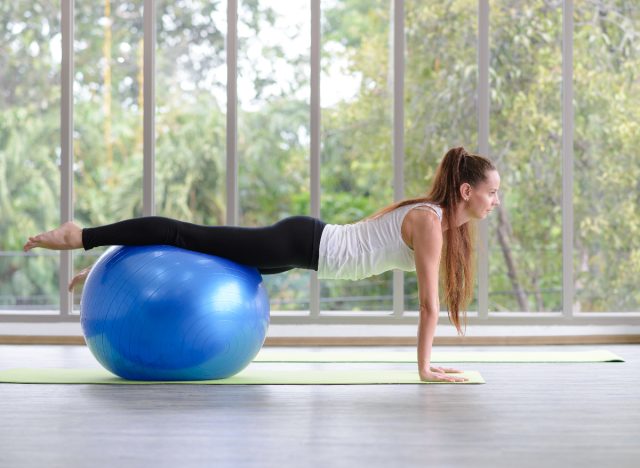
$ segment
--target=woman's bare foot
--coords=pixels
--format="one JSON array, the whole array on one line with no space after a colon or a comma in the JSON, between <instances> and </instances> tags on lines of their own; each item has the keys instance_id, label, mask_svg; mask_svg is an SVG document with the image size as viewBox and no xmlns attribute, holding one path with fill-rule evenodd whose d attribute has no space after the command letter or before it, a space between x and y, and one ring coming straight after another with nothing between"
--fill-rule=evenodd
<instances>
[{"instance_id":1,"label":"woman's bare foot","mask_svg":"<svg viewBox=\"0 0 640 468\"><path fill-rule=\"evenodd\" d=\"M82 270L76 275L74 276L69 284L68 288L69 292L73 292L74 287L78 284L85 282L88 275L92 267L93 266L90 266Z\"/></svg>"},{"instance_id":2,"label":"woman's bare foot","mask_svg":"<svg viewBox=\"0 0 640 468\"><path fill-rule=\"evenodd\" d=\"M56 229L42 233L33 237L30 237L22 249L26 252L35 247L40 247L55 250L69 250L83 247L82 242L82 229L73 222L66 222Z\"/></svg>"}]
</instances>

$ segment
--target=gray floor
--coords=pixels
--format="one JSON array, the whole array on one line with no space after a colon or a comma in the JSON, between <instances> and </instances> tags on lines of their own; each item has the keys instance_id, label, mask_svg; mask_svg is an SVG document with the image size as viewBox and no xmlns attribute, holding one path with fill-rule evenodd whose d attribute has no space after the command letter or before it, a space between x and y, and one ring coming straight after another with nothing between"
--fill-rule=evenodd
<instances>
[{"instance_id":1,"label":"gray floor","mask_svg":"<svg viewBox=\"0 0 640 468\"><path fill-rule=\"evenodd\" d=\"M450 364L455 367L479 370L487 382L483 385L313 385L186 386L30 385L0 384L0 467L110 467L157 466L162 467L243 466L394 467L423 466L506 467L575 466L620 467L640 466L640 345L602 345L592 346L484 347L439 347L438 350L566 350L609 349L627 360L623 363L503 364L490 363ZM85 346L0 346L0 369L15 367L99 367ZM415 364L321 364L283 364L293 369L356 368L414 368ZM253 363L264 368L281 364Z\"/></svg>"}]
</instances>

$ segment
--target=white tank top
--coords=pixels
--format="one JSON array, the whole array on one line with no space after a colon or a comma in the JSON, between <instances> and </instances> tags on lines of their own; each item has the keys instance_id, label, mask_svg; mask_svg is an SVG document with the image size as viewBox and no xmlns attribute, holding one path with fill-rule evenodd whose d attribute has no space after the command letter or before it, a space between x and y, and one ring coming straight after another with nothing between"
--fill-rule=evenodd
<instances>
[{"instance_id":1,"label":"white tank top","mask_svg":"<svg viewBox=\"0 0 640 468\"><path fill-rule=\"evenodd\" d=\"M415 271L414 253L402 239L401 228L404 217L410 210L419 206L427 206L434 210L442 222L442 210L438 205L426 202L421 202L403 206L372 220L366 220L351 224L341 225L326 224L321 236L319 248L318 279L344 279L357 280L381 273L393 269L398 269L406 271Z\"/></svg>"}]
</instances>

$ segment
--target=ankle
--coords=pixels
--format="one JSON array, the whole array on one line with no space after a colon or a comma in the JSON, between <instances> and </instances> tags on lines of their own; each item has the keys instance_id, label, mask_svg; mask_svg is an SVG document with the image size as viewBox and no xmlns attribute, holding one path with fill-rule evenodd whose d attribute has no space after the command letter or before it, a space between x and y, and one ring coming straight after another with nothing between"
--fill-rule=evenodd
<instances>
[{"instance_id":1,"label":"ankle","mask_svg":"<svg viewBox=\"0 0 640 468\"><path fill-rule=\"evenodd\" d=\"M82 229L73 222L67 222L67 229L64 236L65 243L66 243L73 249L82 247Z\"/></svg>"}]
</instances>

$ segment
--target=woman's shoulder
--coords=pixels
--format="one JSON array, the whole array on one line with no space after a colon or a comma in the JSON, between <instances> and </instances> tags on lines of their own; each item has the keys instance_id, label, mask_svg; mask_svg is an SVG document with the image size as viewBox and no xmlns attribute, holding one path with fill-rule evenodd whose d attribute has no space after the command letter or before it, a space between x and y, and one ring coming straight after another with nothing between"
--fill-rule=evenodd
<instances>
[{"instance_id":1,"label":"woman's shoulder","mask_svg":"<svg viewBox=\"0 0 640 468\"><path fill-rule=\"evenodd\" d=\"M413 241L416 236L424 237L425 232L429 231L433 231L434 233L441 232L441 212L436 204L434 207L418 204L408 209L403 219L401 226L401 234L405 243L413 250Z\"/></svg>"},{"instance_id":2,"label":"woman's shoulder","mask_svg":"<svg viewBox=\"0 0 640 468\"><path fill-rule=\"evenodd\" d=\"M420 202L407 206L411 206L408 211L407 214L418 211L422 212L435 213L437 216L439 221L442 221L442 210L440 206L434 203L428 202Z\"/></svg>"}]
</instances>

